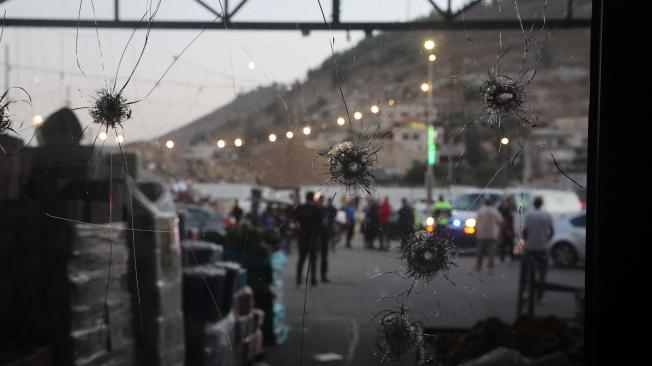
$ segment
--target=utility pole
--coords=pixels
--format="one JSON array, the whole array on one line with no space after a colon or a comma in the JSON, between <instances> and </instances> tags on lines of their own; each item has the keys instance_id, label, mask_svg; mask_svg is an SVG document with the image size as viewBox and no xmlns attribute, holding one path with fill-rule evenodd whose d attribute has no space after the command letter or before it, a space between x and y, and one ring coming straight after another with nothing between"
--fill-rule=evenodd
<instances>
[{"instance_id":1,"label":"utility pole","mask_svg":"<svg viewBox=\"0 0 652 366\"><path fill-rule=\"evenodd\" d=\"M9 46L5 44L5 56L4 60L5 64L5 90L7 93L6 97L8 101L9 99L10 87L10 80L9 82L11 68L10 64L9 51Z\"/></svg>"},{"instance_id":2,"label":"utility pole","mask_svg":"<svg viewBox=\"0 0 652 366\"><path fill-rule=\"evenodd\" d=\"M427 98L426 121L428 130L427 137L428 141L427 145L428 149L428 154L430 154L430 147L433 141L430 141L436 137L433 135L434 127L434 121L435 117L433 112L433 95L432 88L433 62L428 61L428 83ZM434 185L435 178L434 175L434 162L432 162L429 155L427 163L425 181L426 179L427 199L429 207L433 204L433 196L432 192Z\"/></svg>"},{"instance_id":3,"label":"utility pole","mask_svg":"<svg viewBox=\"0 0 652 366\"><path fill-rule=\"evenodd\" d=\"M436 132L434 124L436 116L435 110L433 107L433 67L436 56L432 53L431 53L435 46L435 42L431 40L425 40L424 47L428 52L428 69L427 76L428 78L427 85L422 85L422 90L427 92L427 103L425 116L427 128L427 162L425 175L426 191L426 197L428 205L431 207L433 202L433 195L432 193L435 181L434 172L434 167L436 160Z\"/></svg>"}]
</instances>

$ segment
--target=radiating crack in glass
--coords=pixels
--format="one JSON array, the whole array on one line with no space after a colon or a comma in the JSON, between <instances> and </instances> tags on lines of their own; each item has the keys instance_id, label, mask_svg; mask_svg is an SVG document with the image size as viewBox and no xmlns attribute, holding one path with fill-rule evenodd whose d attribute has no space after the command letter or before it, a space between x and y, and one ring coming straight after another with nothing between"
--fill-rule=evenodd
<instances>
[{"instance_id":1,"label":"radiating crack in glass","mask_svg":"<svg viewBox=\"0 0 652 366\"><path fill-rule=\"evenodd\" d=\"M400 361L406 358L416 356L418 352L422 351L424 342L424 325L419 321L412 321L409 316L407 311L403 306L398 310L386 310L380 313L375 338L375 356L383 363L387 361Z\"/></svg>"}]
</instances>

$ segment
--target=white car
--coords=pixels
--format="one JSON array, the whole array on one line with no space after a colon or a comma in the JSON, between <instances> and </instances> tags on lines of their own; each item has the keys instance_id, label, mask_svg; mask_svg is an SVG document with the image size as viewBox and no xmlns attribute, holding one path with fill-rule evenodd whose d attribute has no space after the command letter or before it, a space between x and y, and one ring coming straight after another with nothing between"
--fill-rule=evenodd
<instances>
[{"instance_id":1,"label":"white car","mask_svg":"<svg viewBox=\"0 0 652 366\"><path fill-rule=\"evenodd\" d=\"M586 238L586 213L564 215L559 217L555 220L554 227L555 233L549 244L549 254L555 266L562 267L573 267L579 262L583 262L585 258Z\"/></svg>"}]
</instances>

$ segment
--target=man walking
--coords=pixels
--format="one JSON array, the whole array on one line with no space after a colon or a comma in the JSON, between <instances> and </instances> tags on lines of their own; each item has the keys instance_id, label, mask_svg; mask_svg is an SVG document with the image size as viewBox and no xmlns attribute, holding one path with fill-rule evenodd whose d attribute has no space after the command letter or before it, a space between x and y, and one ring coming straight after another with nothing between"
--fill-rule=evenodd
<instances>
[{"instance_id":1,"label":"man walking","mask_svg":"<svg viewBox=\"0 0 652 366\"><path fill-rule=\"evenodd\" d=\"M520 282L522 286L527 278L534 279L534 275L530 276L530 270L538 274L538 284L544 284L547 270L548 259L546 255L546 251L548 243L554 234L554 228L552 218L549 213L542 209L543 201L541 197L534 198L534 209L527 212L524 219L524 225L523 234L525 241L523 259L520 274ZM540 287L538 293L538 300L543 301L543 288Z\"/></svg>"},{"instance_id":2,"label":"man walking","mask_svg":"<svg viewBox=\"0 0 652 366\"><path fill-rule=\"evenodd\" d=\"M501 228L503 224L503 220L501 215L496 208L493 207L493 202L490 197L486 197L482 208L478 211L476 219L477 260L476 270L481 271L484 256L488 256L488 262L489 274L493 273L495 251L495 247L500 235Z\"/></svg>"},{"instance_id":3,"label":"man walking","mask_svg":"<svg viewBox=\"0 0 652 366\"><path fill-rule=\"evenodd\" d=\"M235 224L235 225L239 225L244 214L243 210L239 207L238 200L236 199L233 204L233 206L230 212L230 215L234 218Z\"/></svg>"},{"instance_id":4,"label":"man walking","mask_svg":"<svg viewBox=\"0 0 652 366\"><path fill-rule=\"evenodd\" d=\"M401 246L405 247L407 240L409 236L414 230L415 225L414 224L415 217L413 208L409 204L406 198L402 198L401 202L402 205L398 212L399 228L400 232Z\"/></svg>"},{"instance_id":5,"label":"man walking","mask_svg":"<svg viewBox=\"0 0 652 366\"><path fill-rule=\"evenodd\" d=\"M337 211L332 204L332 200L325 205L324 195L318 194L317 202L322 211L322 216L320 221L320 225L318 229L320 252L320 259L321 279L324 284L330 282L327 275L328 269L328 256L330 247L330 243L334 235L334 228L335 218Z\"/></svg>"},{"instance_id":6,"label":"man walking","mask_svg":"<svg viewBox=\"0 0 652 366\"><path fill-rule=\"evenodd\" d=\"M514 214L513 216L514 206L511 195L500 205L499 210L503 219L503 223L502 238L500 248L500 258L501 262L504 262L506 254L508 254L513 262L514 256L513 250L515 233L514 232Z\"/></svg>"},{"instance_id":7,"label":"man walking","mask_svg":"<svg viewBox=\"0 0 652 366\"><path fill-rule=\"evenodd\" d=\"M389 198L385 196L383 203L379 207L379 217L380 231L379 235L380 243L380 250L389 250L390 219L391 213L391 206L389 203Z\"/></svg>"},{"instance_id":8,"label":"man walking","mask_svg":"<svg viewBox=\"0 0 652 366\"><path fill-rule=\"evenodd\" d=\"M302 273L305 260L308 255L309 259L308 266L310 271L311 285L317 286L316 271L316 256L319 244L318 232L322 217L322 209L314 200L314 193L310 191L306 193L306 202L298 206L293 213L293 218L299 223L298 244L299 255L297 264L296 281L297 286L300 286L302 281Z\"/></svg>"},{"instance_id":9,"label":"man walking","mask_svg":"<svg viewBox=\"0 0 652 366\"><path fill-rule=\"evenodd\" d=\"M369 196L367 206L365 212L364 230L365 234L365 247L368 249L373 249L374 245L373 244L377 236L379 228L379 206L373 197Z\"/></svg>"},{"instance_id":10,"label":"man walking","mask_svg":"<svg viewBox=\"0 0 652 366\"><path fill-rule=\"evenodd\" d=\"M355 215L356 217L357 206L354 200L350 199L347 204L344 208L346 215L347 221L345 231L346 229L346 247L351 249L351 241L354 233L356 222Z\"/></svg>"}]
</instances>

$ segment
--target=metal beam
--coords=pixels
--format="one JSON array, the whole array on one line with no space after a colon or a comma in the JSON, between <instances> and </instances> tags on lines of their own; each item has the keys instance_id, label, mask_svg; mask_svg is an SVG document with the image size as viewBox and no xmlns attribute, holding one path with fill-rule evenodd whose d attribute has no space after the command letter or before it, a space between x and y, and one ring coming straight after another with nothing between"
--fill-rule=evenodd
<instances>
[{"instance_id":1,"label":"metal beam","mask_svg":"<svg viewBox=\"0 0 652 366\"><path fill-rule=\"evenodd\" d=\"M96 20L51 19L7 18L4 22L5 27L86 28L101 28L126 29L143 28L188 30L199 29L222 30L281 30L294 31L298 30L304 32L327 30L350 31L371 31L375 30L386 31L444 30L478 30L517 29L535 27L539 27L543 25L542 19L523 19L522 24L517 20L496 19L492 20L442 21L392 22L357 22L335 23L313 22L239 22L207 21L203 22L191 21L163 21L143 22L135 20L130 21ZM591 28L591 19L565 19L547 19L545 24L553 24L558 28Z\"/></svg>"}]
</instances>

